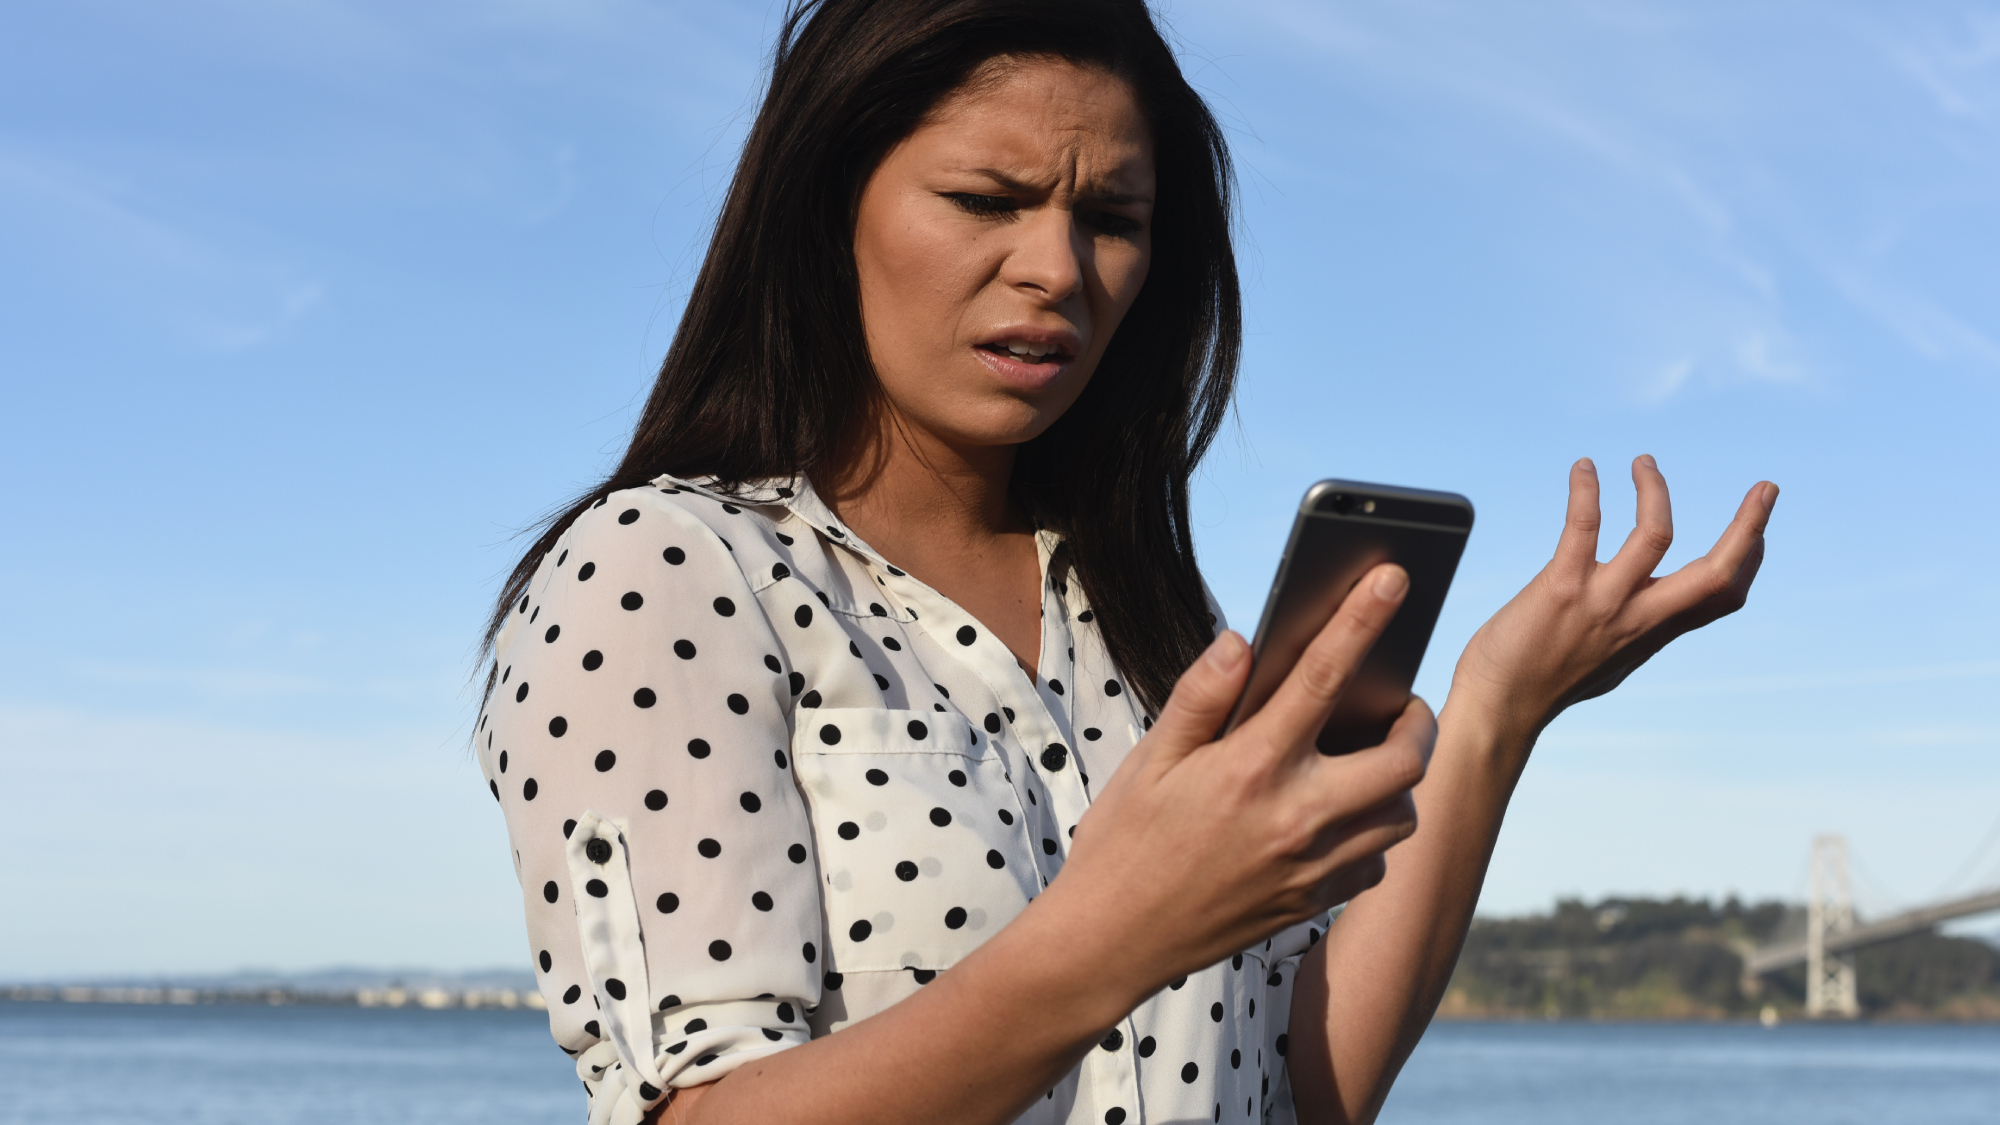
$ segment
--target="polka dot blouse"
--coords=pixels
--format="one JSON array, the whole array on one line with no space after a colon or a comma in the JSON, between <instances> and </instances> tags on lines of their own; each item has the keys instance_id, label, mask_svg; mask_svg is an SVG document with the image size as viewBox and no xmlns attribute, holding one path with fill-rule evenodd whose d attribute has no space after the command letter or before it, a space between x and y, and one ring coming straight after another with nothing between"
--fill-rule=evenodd
<instances>
[{"instance_id":1,"label":"polka dot blouse","mask_svg":"<svg viewBox=\"0 0 2000 1125\"><path fill-rule=\"evenodd\" d=\"M1074 826L1150 721L1108 656L1080 587L1047 578L1054 535L1038 534L1044 582L1039 680L1031 681L1007 647L964 610L889 563L844 527L802 481L726 495L667 477L611 496L581 516L547 555L498 637L495 681L475 733L480 766L507 820L534 959L554 1034L590 1092L590 1125L635 1123L671 1089L716 1081L747 1061L835 1032L921 989L1005 925L1061 872ZM1298 960L1326 925L1323 918L1170 984L1131 1013L1021 1120L1053 1124L1292 1120L1284 1061L1289 1002Z\"/></svg>"}]
</instances>

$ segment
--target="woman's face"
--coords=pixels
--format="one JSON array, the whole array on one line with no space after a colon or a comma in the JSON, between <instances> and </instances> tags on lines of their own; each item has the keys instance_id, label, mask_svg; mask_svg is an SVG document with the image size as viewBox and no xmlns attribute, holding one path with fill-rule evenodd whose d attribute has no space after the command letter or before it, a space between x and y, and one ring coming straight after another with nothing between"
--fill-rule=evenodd
<instances>
[{"instance_id":1,"label":"woman's face","mask_svg":"<svg viewBox=\"0 0 2000 1125\"><path fill-rule=\"evenodd\" d=\"M1130 85L1106 71L1059 61L1009 59L992 64L887 155L861 191L854 238L866 343L888 402L903 423L956 448L1011 445L1030 440L1051 425L1080 395L1148 273L1155 176L1150 131Z\"/></svg>"}]
</instances>

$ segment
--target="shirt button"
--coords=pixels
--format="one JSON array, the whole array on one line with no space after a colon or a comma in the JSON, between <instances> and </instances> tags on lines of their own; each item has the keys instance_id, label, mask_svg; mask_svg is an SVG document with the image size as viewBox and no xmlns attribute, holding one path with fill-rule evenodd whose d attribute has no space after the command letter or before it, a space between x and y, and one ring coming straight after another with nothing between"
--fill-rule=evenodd
<instances>
[{"instance_id":1,"label":"shirt button","mask_svg":"<svg viewBox=\"0 0 2000 1125\"><path fill-rule=\"evenodd\" d=\"M1040 754L1040 761L1044 768L1052 772L1057 772L1062 770L1066 764L1068 752L1065 746L1059 743L1052 743Z\"/></svg>"},{"instance_id":2,"label":"shirt button","mask_svg":"<svg viewBox=\"0 0 2000 1125\"><path fill-rule=\"evenodd\" d=\"M612 855L612 849L609 843L601 838L594 838L587 842L584 850L587 858L592 862L600 865L608 862Z\"/></svg>"}]
</instances>

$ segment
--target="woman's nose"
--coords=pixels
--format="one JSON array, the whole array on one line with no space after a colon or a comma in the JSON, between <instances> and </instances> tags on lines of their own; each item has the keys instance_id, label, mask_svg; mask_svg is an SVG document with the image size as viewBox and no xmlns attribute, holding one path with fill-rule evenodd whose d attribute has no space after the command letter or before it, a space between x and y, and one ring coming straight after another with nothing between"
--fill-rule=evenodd
<instances>
[{"instance_id":1,"label":"woman's nose","mask_svg":"<svg viewBox=\"0 0 2000 1125\"><path fill-rule=\"evenodd\" d=\"M1053 303L1065 300L1079 291L1083 281L1083 257L1088 243L1081 238L1072 211L1052 206L1043 206L1032 211L1015 228L1020 237L1002 270L1003 279L1015 287L1036 292L1041 299Z\"/></svg>"}]
</instances>

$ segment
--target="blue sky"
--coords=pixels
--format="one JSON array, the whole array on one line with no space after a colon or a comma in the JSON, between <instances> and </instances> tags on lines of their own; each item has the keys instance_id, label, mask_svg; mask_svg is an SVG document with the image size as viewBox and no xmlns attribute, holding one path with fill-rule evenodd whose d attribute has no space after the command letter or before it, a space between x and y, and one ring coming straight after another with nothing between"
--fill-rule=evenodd
<instances>
[{"instance_id":1,"label":"blue sky","mask_svg":"<svg viewBox=\"0 0 2000 1125\"><path fill-rule=\"evenodd\" d=\"M501 824L464 748L477 624L522 526L608 467L664 348L757 90L775 3L186 1L0 7L0 613L0 977L360 964L519 964L524 942ZM1596 457L1613 519L1630 518L1624 463L1653 452L1677 491L1678 563L1699 554L1757 478L1786 488L1751 608L1664 654L1611 698L1584 705L1548 731L1517 797L1482 908L1499 914L1544 907L1559 893L1801 895L1810 835L1848 834L1864 909L2000 880L2000 852L1979 850L2000 811L2000 591L1994 457L2000 382L2000 5L1949 1L1176 2L1167 10L1189 72L1227 121L1240 161L1249 340L1238 421L1205 468L1196 503L1203 563L1234 621L1253 623L1297 493L1313 478L1341 476L1463 491L1481 518L1419 687L1437 702L1463 639L1539 567L1555 540L1567 463Z\"/></svg>"}]
</instances>

